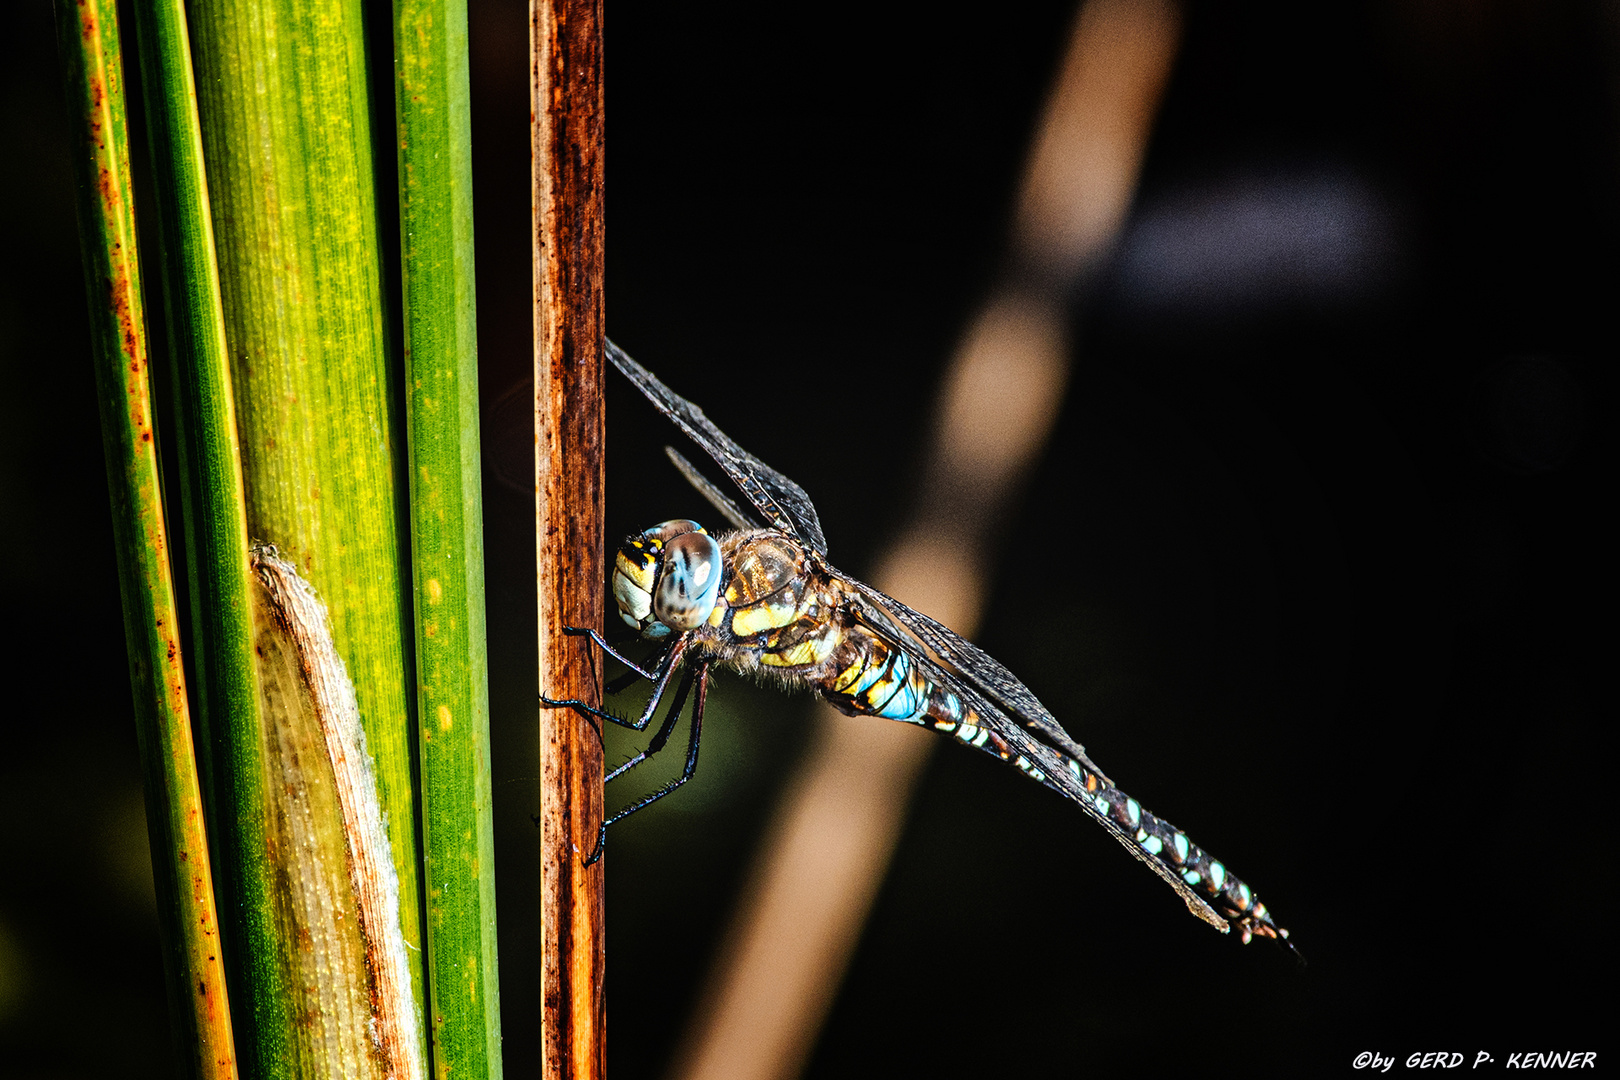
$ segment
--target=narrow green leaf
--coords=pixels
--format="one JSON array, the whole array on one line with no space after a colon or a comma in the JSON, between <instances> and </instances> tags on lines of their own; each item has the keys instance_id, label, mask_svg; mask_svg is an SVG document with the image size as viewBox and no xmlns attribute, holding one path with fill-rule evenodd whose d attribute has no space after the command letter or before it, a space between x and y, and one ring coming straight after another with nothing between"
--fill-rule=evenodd
<instances>
[{"instance_id":1,"label":"narrow green leaf","mask_svg":"<svg viewBox=\"0 0 1620 1080\"><path fill-rule=\"evenodd\" d=\"M483 570L474 290L470 123L465 0L395 0L395 86L398 115L401 234L418 685L431 1035L435 1074L474 1079L501 1076Z\"/></svg>"},{"instance_id":2,"label":"narrow green leaf","mask_svg":"<svg viewBox=\"0 0 1620 1080\"><path fill-rule=\"evenodd\" d=\"M143 770L171 1013L189 1074L206 1078L235 1077L235 1059L201 795L193 745L159 481L142 293L137 253L119 35L114 0L60 0L58 25L69 105L80 135L73 155L79 188L81 242L95 346L96 374L134 702Z\"/></svg>"},{"instance_id":3,"label":"narrow green leaf","mask_svg":"<svg viewBox=\"0 0 1620 1080\"><path fill-rule=\"evenodd\" d=\"M152 166L157 243L149 235L146 250L160 250L174 393L179 469L192 622L192 670L198 684L199 731L205 747L234 722L250 729L257 725L246 522L242 498L242 478L207 185L183 0L155 0L134 5ZM220 798L207 753L201 760L211 820L218 820Z\"/></svg>"},{"instance_id":4,"label":"narrow green leaf","mask_svg":"<svg viewBox=\"0 0 1620 1080\"><path fill-rule=\"evenodd\" d=\"M190 6L198 91L243 470L248 536L277 546L328 606L334 641L353 685L376 777L400 893L399 914L410 957L417 1019L423 1015L419 878L413 777L415 753L405 585L402 570L399 382L385 327L364 31L360 0L198 0ZM260 1076L293 1076L299 1071L289 1043L303 1032L274 967L298 943L284 938L269 908L254 909L260 898L273 897L277 867L263 817L263 769L258 735L232 724L216 766L245 780L220 824L234 832L243 932L252 959L241 971L254 1012L254 1059Z\"/></svg>"}]
</instances>

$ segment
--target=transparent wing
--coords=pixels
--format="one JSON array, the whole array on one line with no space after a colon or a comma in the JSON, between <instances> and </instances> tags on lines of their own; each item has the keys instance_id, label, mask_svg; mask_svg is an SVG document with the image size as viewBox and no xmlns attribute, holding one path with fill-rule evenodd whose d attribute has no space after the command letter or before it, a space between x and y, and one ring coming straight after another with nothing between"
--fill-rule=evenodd
<instances>
[{"instance_id":1,"label":"transparent wing","mask_svg":"<svg viewBox=\"0 0 1620 1080\"><path fill-rule=\"evenodd\" d=\"M607 356L656 406L711 456L770 523L800 540L818 555L826 555L826 543L814 508L802 487L750 454L718 429L697 406L676 394L610 341L606 342ZM871 600L894 617L1005 714L1016 718L1055 748L1101 772L1034 694L1003 665L935 620L848 576L833 570L844 580L853 582ZM740 527L752 526L752 519L722 493L675 450L666 448L677 469L729 519Z\"/></svg>"},{"instance_id":2,"label":"transparent wing","mask_svg":"<svg viewBox=\"0 0 1620 1080\"><path fill-rule=\"evenodd\" d=\"M999 715L1012 718L1036 734L1048 745L1077 760L1106 780L1107 776L1089 758L1083 746L1074 739L1030 690L1005 667L978 647L928 616L866 584L833 570L842 579L854 585L868 598L894 617L955 672L953 683L969 683L980 696L994 702Z\"/></svg>"},{"instance_id":3,"label":"transparent wing","mask_svg":"<svg viewBox=\"0 0 1620 1080\"><path fill-rule=\"evenodd\" d=\"M698 407L675 393L608 339L605 343L605 355L666 416L701 446L719 465L771 525L791 535L817 554L826 553L826 542L818 516L807 494L794 482L750 454L717 428Z\"/></svg>"},{"instance_id":4,"label":"transparent wing","mask_svg":"<svg viewBox=\"0 0 1620 1080\"><path fill-rule=\"evenodd\" d=\"M763 527L705 476L686 458L673 447L666 446L665 451L670 460L694 488L701 494L737 529L754 530Z\"/></svg>"},{"instance_id":5,"label":"transparent wing","mask_svg":"<svg viewBox=\"0 0 1620 1080\"><path fill-rule=\"evenodd\" d=\"M909 628L915 630L897 608L930 625L929 634L943 633L960 649L963 645L994 666L1040 709L1061 737L1056 748L1031 733L1050 736L1047 725L1031 725L1023 715L1016 719L981 689L978 683L923 655L906 640L896 640L882 611L864 610L863 615L869 626L886 637L892 646L903 651L927 678L955 693L978 714L978 726L990 729L1042 771L1041 782L1074 802L1121 844L1173 888L1192 913L1225 933L1232 924L1187 885L1174 868L1142 848L1132 832L1098 808L1082 778L1069 768L1068 759L1073 759L1113 786L1039 704L1031 692L985 654L938 623L871 588L854 581L864 595L906 622Z\"/></svg>"}]
</instances>

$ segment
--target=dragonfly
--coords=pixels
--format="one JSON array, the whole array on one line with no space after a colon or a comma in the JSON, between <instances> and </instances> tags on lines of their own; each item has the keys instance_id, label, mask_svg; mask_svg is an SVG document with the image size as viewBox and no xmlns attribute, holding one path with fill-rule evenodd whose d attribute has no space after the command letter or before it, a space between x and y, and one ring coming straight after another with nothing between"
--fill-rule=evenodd
<instances>
[{"instance_id":1,"label":"dragonfly","mask_svg":"<svg viewBox=\"0 0 1620 1080\"><path fill-rule=\"evenodd\" d=\"M628 538L617 548L610 582L621 619L657 649L643 664L626 657L593 628L568 627L629 669L606 688L613 694L642 679L654 688L639 718L622 718L581 700L541 698L545 706L573 708L588 717L645 732L674 684L671 706L647 746L604 777L611 782L665 747L689 698L692 704L686 761L680 776L605 819L587 864L601 858L608 826L668 795L695 776L709 674L716 667L766 678L784 688L808 690L847 715L867 715L923 726L998 758L1074 803L1174 889L1192 913L1224 933L1236 929L1244 943L1259 935L1293 947L1252 889L1177 827L1154 815L1117 787L1028 688L998 661L935 620L832 566L818 514L804 489L730 439L701 412L608 339L605 355L658 409L716 462L760 517L746 511L672 447L665 451L682 474L734 528L714 536L692 519L666 521Z\"/></svg>"}]
</instances>

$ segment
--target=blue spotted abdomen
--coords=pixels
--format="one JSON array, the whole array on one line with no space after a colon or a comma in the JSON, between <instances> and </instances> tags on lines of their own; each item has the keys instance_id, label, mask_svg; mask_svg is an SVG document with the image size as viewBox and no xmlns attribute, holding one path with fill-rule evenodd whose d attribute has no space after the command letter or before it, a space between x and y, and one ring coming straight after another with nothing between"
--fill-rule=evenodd
<instances>
[{"instance_id":1,"label":"blue spotted abdomen","mask_svg":"<svg viewBox=\"0 0 1620 1080\"><path fill-rule=\"evenodd\" d=\"M929 686L920 722L1017 766L1031 778L1075 801L1110 830L1117 840L1179 888L1183 885L1241 933L1245 943L1255 934L1287 938L1287 932L1275 926L1264 904L1256 899L1251 889L1176 827L1152 814L1091 766L1030 737L1016 737L1018 745L984 725L975 711L948 688ZM1209 918L1190 903L1195 914Z\"/></svg>"},{"instance_id":2,"label":"blue spotted abdomen","mask_svg":"<svg viewBox=\"0 0 1620 1080\"><path fill-rule=\"evenodd\" d=\"M759 533L732 539L734 573L711 623L716 649L742 670L758 665L810 687L841 712L925 725L1018 767L1033 779L1075 801L1136 855L1179 890L1194 912L1223 929L1235 925L1247 941L1254 934L1286 938L1247 886L1174 826L1145 810L1086 761L1059 750L1001 715L995 728L977 710L966 687L953 687L939 668L907 651L905 633L870 611L854 612L836 583L810 572L798 547L773 534ZM978 709L994 708L981 699Z\"/></svg>"}]
</instances>

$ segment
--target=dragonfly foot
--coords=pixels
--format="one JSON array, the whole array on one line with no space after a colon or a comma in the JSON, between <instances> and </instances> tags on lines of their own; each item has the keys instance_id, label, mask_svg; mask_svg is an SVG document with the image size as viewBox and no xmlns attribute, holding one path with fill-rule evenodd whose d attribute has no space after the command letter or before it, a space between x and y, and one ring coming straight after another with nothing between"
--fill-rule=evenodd
<instances>
[{"instance_id":1,"label":"dragonfly foot","mask_svg":"<svg viewBox=\"0 0 1620 1080\"><path fill-rule=\"evenodd\" d=\"M582 865L587 868L593 865L601 859L605 852L606 825L605 823L600 827L596 844L593 850L584 860Z\"/></svg>"}]
</instances>

